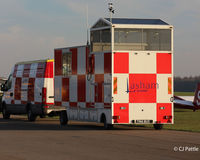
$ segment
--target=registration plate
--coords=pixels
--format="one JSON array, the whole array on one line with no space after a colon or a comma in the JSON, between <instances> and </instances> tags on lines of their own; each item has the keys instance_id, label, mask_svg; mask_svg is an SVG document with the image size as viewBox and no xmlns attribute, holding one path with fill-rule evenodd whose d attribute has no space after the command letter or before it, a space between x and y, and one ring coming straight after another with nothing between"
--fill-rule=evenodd
<instances>
[{"instance_id":1,"label":"registration plate","mask_svg":"<svg viewBox=\"0 0 200 160\"><path fill-rule=\"evenodd\" d=\"M153 123L153 120L136 120L136 123Z\"/></svg>"}]
</instances>

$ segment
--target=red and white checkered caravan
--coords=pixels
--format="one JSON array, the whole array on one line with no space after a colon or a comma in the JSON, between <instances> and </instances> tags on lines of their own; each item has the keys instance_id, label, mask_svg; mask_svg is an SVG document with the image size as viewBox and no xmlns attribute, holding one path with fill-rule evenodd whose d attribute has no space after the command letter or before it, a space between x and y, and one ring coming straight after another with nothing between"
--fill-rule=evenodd
<instances>
[{"instance_id":1,"label":"red and white checkered caravan","mask_svg":"<svg viewBox=\"0 0 200 160\"><path fill-rule=\"evenodd\" d=\"M11 114L23 114L28 113L28 117L30 121L36 120L35 119L38 114L42 116L51 113L54 109L54 72L54 60L37 60L39 61L21 62L16 64L13 69L10 75L8 80L5 85L5 89L3 99L3 109L2 107L4 118L9 118Z\"/></svg>"},{"instance_id":2,"label":"red and white checkered caravan","mask_svg":"<svg viewBox=\"0 0 200 160\"><path fill-rule=\"evenodd\" d=\"M163 124L173 124L173 45L173 27L160 19L125 19L113 18L111 24L110 19L100 18L91 28L90 46L84 46L63 48L55 49L55 106L66 106L66 112L62 112L61 117L61 124L65 124L69 120L91 121L96 122L103 122L105 127L108 128L114 124L154 124L155 129L161 129Z\"/></svg>"}]
</instances>

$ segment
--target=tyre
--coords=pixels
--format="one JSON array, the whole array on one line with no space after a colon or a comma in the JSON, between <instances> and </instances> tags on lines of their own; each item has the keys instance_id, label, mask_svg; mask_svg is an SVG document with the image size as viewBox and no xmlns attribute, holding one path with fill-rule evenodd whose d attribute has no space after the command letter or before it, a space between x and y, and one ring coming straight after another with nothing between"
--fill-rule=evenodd
<instances>
[{"instance_id":1,"label":"tyre","mask_svg":"<svg viewBox=\"0 0 200 160\"><path fill-rule=\"evenodd\" d=\"M113 127L113 125L112 124L108 124L106 118L106 117L103 113L102 118L102 120L101 120L103 123L104 124L103 128L106 130L112 129Z\"/></svg>"},{"instance_id":2,"label":"tyre","mask_svg":"<svg viewBox=\"0 0 200 160\"><path fill-rule=\"evenodd\" d=\"M154 124L154 129L157 130L161 130L163 128L163 124Z\"/></svg>"},{"instance_id":3,"label":"tyre","mask_svg":"<svg viewBox=\"0 0 200 160\"><path fill-rule=\"evenodd\" d=\"M31 107L30 106L27 113L28 121L32 122L36 120L37 115L33 114Z\"/></svg>"},{"instance_id":4,"label":"tyre","mask_svg":"<svg viewBox=\"0 0 200 160\"><path fill-rule=\"evenodd\" d=\"M59 118L60 120L60 125L67 125L68 121L67 112L65 111L61 111L60 114Z\"/></svg>"},{"instance_id":5,"label":"tyre","mask_svg":"<svg viewBox=\"0 0 200 160\"><path fill-rule=\"evenodd\" d=\"M42 114L41 116L40 114L40 118L45 118L46 116Z\"/></svg>"},{"instance_id":6,"label":"tyre","mask_svg":"<svg viewBox=\"0 0 200 160\"><path fill-rule=\"evenodd\" d=\"M2 110L3 118L4 119L9 119L10 117L10 115L8 111L7 112L6 104L3 104Z\"/></svg>"}]
</instances>

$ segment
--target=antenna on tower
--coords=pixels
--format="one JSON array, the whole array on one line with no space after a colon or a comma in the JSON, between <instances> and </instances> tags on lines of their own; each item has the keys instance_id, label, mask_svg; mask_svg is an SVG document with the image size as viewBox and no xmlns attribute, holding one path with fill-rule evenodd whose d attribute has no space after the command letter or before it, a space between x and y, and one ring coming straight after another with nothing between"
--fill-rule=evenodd
<instances>
[{"instance_id":1,"label":"antenna on tower","mask_svg":"<svg viewBox=\"0 0 200 160\"><path fill-rule=\"evenodd\" d=\"M88 4L87 2L86 9L86 20L87 34L87 47L89 44L89 31L88 18Z\"/></svg>"},{"instance_id":2,"label":"antenna on tower","mask_svg":"<svg viewBox=\"0 0 200 160\"><path fill-rule=\"evenodd\" d=\"M110 21L112 24L112 15L114 14L115 10L113 8L113 3L108 3L109 7L108 10L109 8L110 16Z\"/></svg>"}]
</instances>

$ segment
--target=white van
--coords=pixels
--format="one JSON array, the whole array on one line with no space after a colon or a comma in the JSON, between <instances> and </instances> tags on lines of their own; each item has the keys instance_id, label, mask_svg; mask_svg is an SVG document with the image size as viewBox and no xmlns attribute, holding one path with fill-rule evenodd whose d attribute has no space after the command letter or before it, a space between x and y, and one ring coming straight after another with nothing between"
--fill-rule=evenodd
<instances>
[{"instance_id":1,"label":"white van","mask_svg":"<svg viewBox=\"0 0 200 160\"><path fill-rule=\"evenodd\" d=\"M9 119L11 114L28 114L28 121L34 121L39 114L43 118L46 114L51 115L57 111L54 107L54 71L53 73L54 67L54 60L37 60L39 61L21 62L16 64L13 68L6 83L1 86L1 88L4 92L2 99L2 107L3 119Z\"/></svg>"}]
</instances>

